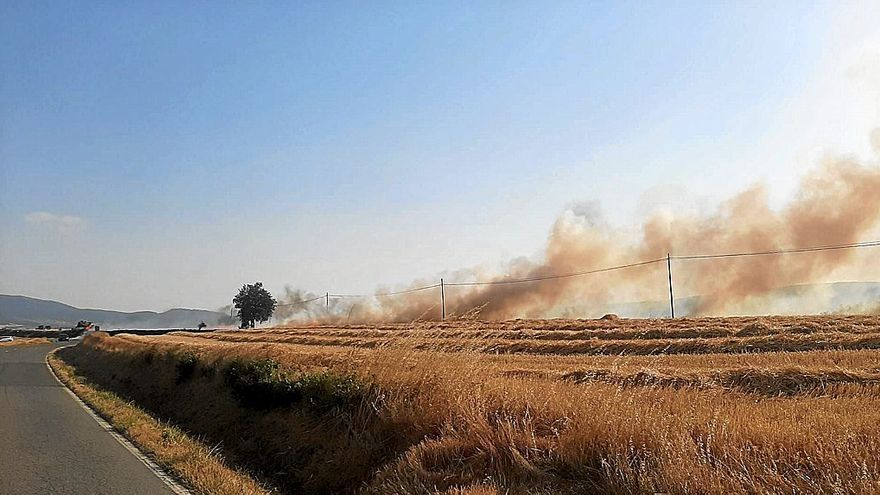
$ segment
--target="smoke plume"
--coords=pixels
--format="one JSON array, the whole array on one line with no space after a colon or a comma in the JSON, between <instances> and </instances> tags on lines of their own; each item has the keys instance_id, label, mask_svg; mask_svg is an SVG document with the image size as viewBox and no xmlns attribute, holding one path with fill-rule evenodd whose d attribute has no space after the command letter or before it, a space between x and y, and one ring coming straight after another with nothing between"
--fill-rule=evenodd
<instances>
[{"instance_id":1,"label":"smoke plume","mask_svg":"<svg viewBox=\"0 0 880 495\"><path fill-rule=\"evenodd\" d=\"M509 263L504 272L487 278L496 281L567 274L665 257L667 253L679 255L761 251L852 243L866 240L880 220L880 167L851 158L828 159L802 179L793 200L779 210L771 207L765 185L756 185L727 200L712 212L686 215L656 214L647 219L636 236L608 227L594 205L582 204L568 208L553 224L540 262L518 259ZM447 312L454 315L472 314L484 319L501 319L521 317L583 317L621 301L659 301L668 296L665 261L617 271L531 283L446 287ZM865 268L866 257L857 249L770 256L700 260L673 260L672 269L679 294L701 295L688 312L701 315L721 315L745 300L763 296L777 288L820 281L843 267L857 272ZM318 309L294 304L285 317L324 321L405 321L440 318L439 288L402 295L350 301L335 300L329 309L322 301ZM446 276L448 283L486 281L486 276L476 270L463 270ZM290 292L287 299L300 301L310 298L309 294ZM435 281L415 281L410 287L430 285ZM816 312L805 306L802 313Z\"/></svg>"}]
</instances>

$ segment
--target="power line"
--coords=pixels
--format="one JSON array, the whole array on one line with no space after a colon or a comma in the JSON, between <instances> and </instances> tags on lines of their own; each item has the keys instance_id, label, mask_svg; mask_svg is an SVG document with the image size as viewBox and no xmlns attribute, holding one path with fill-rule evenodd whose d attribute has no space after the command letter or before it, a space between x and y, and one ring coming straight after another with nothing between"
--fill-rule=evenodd
<instances>
[{"instance_id":1,"label":"power line","mask_svg":"<svg viewBox=\"0 0 880 495\"><path fill-rule=\"evenodd\" d=\"M276 304L276 307L289 306L301 305L316 301L317 300L322 299L326 296L317 296L319 297L312 298L307 300L297 301L289 303L280 304Z\"/></svg>"},{"instance_id":2,"label":"power line","mask_svg":"<svg viewBox=\"0 0 880 495\"><path fill-rule=\"evenodd\" d=\"M329 294L329 297L334 298L358 298L381 297L393 296L421 291L440 287L440 284L435 284L426 286L397 291L377 294Z\"/></svg>"},{"instance_id":3,"label":"power line","mask_svg":"<svg viewBox=\"0 0 880 495\"><path fill-rule=\"evenodd\" d=\"M697 260L789 254L872 247L880 247L880 239L855 243L794 248L761 251L726 253L710 254L683 255L671 256L626 264L584 271L562 274L528 277L524 278L486 281L460 282L447 282L442 285L459 287L474 286L483 286L528 283L576 277L625 269L648 265L670 260ZM441 287L440 283L403 290L376 294L327 294L306 300L282 304L276 306L290 306L306 304L326 297L339 299L348 298L362 298L385 297L407 294Z\"/></svg>"},{"instance_id":4,"label":"power line","mask_svg":"<svg viewBox=\"0 0 880 495\"><path fill-rule=\"evenodd\" d=\"M880 240L874 240L855 243L819 246L762 251L715 254L689 255L670 256L672 259L681 260L692 260L711 259L741 257L756 256L794 254L799 253L823 251L860 248L869 247L880 247Z\"/></svg>"},{"instance_id":5,"label":"power line","mask_svg":"<svg viewBox=\"0 0 880 495\"><path fill-rule=\"evenodd\" d=\"M483 281L451 283L444 283L448 286L477 286L492 285L511 284L532 282L575 277L611 271L647 265L667 260L665 257L651 260L585 271L566 274L541 276L518 279L513 279L489 281Z\"/></svg>"}]
</instances>

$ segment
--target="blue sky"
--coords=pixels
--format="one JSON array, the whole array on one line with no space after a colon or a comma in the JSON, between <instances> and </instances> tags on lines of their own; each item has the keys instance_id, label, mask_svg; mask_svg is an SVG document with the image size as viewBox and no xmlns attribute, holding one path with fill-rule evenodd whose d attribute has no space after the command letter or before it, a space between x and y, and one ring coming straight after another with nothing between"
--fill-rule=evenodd
<instances>
[{"instance_id":1,"label":"blue sky","mask_svg":"<svg viewBox=\"0 0 880 495\"><path fill-rule=\"evenodd\" d=\"M851 153L864 144L877 112L849 99L823 114L826 88L838 88L838 56L871 41L878 10L869 3L749 2L373 2L228 3L218 2L46 3L9 1L0 6L0 168L0 292L53 298L80 305L132 309L224 305L241 283L261 279L275 291L287 284L316 291L364 291L464 267L538 255L553 219L572 202L596 201L613 224L636 228L645 209L645 194L684 190L698 205L711 204L756 181L772 181L782 199L814 157L817 138Z\"/></svg>"}]
</instances>

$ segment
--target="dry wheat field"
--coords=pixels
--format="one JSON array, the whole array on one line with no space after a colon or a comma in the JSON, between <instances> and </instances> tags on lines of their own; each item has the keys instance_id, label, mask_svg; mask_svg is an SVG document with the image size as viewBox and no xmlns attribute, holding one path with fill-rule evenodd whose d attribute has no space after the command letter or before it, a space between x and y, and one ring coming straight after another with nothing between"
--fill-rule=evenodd
<instances>
[{"instance_id":1,"label":"dry wheat field","mask_svg":"<svg viewBox=\"0 0 880 495\"><path fill-rule=\"evenodd\" d=\"M390 325L311 325L195 334L180 331L160 337L99 335L89 339L70 357L100 382L199 434L228 446L227 456L242 463L281 492L328 493L880 493L880 316L806 316L635 320L620 319L415 322ZM268 372L246 382L261 394L300 390L291 403L248 404L233 392L243 363L273 363ZM180 381L181 355L196 363L191 381Z\"/></svg>"}]
</instances>

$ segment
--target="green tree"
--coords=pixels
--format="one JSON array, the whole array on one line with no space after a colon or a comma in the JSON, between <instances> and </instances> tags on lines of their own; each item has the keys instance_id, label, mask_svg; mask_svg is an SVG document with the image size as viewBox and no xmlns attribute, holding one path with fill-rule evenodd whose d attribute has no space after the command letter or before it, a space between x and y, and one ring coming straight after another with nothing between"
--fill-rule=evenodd
<instances>
[{"instance_id":1,"label":"green tree","mask_svg":"<svg viewBox=\"0 0 880 495\"><path fill-rule=\"evenodd\" d=\"M268 291L264 289L261 282L257 282L254 284L247 284L243 286L233 300L234 306L238 310L237 317L241 320L240 328L254 328L256 322L266 322L272 315L276 306L276 301Z\"/></svg>"}]
</instances>

